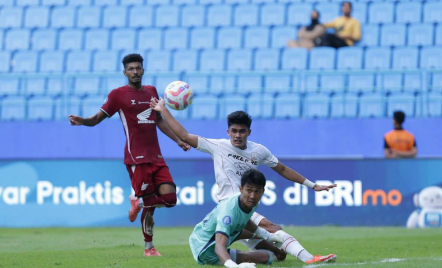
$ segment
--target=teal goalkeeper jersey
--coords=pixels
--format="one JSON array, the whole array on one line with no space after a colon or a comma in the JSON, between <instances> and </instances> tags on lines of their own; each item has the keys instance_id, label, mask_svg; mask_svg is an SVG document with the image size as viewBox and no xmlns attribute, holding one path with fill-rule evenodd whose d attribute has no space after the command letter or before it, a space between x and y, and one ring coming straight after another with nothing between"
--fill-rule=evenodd
<instances>
[{"instance_id":1,"label":"teal goalkeeper jersey","mask_svg":"<svg viewBox=\"0 0 442 268\"><path fill-rule=\"evenodd\" d=\"M221 233L227 236L229 240L227 246L230 246L240 234L245 227L258 206L255 206L251 211L247 213L240 206L239 201L240 195L235 195L221 202L205 217L203 221L197 224L189 239L189 242L193 256L198 263L203 264L207 263L207 256L213 256L213 263L215 263L217 259L215 252L215 236L217 233ZM203 253L205 255L204 262L200 257Z\"/></svg>"}]
</instances>

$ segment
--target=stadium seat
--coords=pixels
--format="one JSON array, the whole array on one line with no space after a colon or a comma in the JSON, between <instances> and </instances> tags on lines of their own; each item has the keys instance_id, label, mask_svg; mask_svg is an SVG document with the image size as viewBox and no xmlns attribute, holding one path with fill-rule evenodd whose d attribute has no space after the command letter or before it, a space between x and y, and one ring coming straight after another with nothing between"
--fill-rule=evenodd
<instances>
[{"instance_id":1,"label":"stadium seat","mask_svg":"<svg viewBox=\"0 0 442 268\"><path fill-rule=\"evenodd\" d=\"M157 50L162 48L163 39L162 32L160 29L152 28L146 28L148 29L143 29L138 32L138 39L137 48L141 50L148 50L153 49Z\"/></svg>"},{"instance_id":2,"label":"stadium seat","mask_svg":"<svg viewBox=\"0 0 442 268\"><path fill-rule=\"evenodd\" d=\"M164 37L164 48L167 49L186 49L188 46L188 37L189 33L187 28L167 28L169 29L165 30Z\"/></svg>"},{"instance_id":3,"label":"stadium seat","mask_svg":"<svg viewBox=\"0 0 442 268\"><path fill-rule=\"evenodd\" d=\"M406 29L405 25L401 24L390 24L386 25L381 26L381 46L403 46L405 45L406 35Z\"/></svg>"},{"instance_id":4,"label":"stadium seat","mask_svg":"<svg viewBox=\"0 0 442 268\"><path fill-rule=\"evenodd\" d=\"M5 37L5 49L8 50L26 50L29 48L30 38L30 31L26 29L12 29L8 31L7 30Z\"/></svg>"},{"instance_id":5,"label":"stadium seat","mask_svg":"<svg viewBox=\"0 0 442 268\"><path fill-rule=\"evenodd\" d=\"M228 52L227 57L227 70L230 71L246 71L251 70L252 64L252 50L246 49L233 49Z\"/></svg>"},{"instance_id":6,"label":"stadium seat","mask_svg":"<svg viewBox=\"0 0 442 268\"><path fill-rule=\"evenodd\" d=\"M275 102L275 117L278 118L299 118L300 116L301 104L300 100L300 96L297 94L280 94L276 97Z\"/></svg>"},{"instance_id":7,"label":"stadium seat","mask_svg":"<svg viewBox=\"0 0 442 268\"><path fill-rule=\"evenodd\" d=\"M16 0L16 5L19 6L35 6L39 5L39 0Z\"/></svg>"},{"instance_id":8,"label":"stadium seat","mask_svg":"<svg viewBox=\"0 0 442 268\"><path fill-rule=\"evenodd\" d=\"M71 114L75 115L88 117L98 112L99 106L97 109L93 114L87 115L83 115L81 112L80 106L81 102L80 98L79 98L75 96L71 96L71 97L65 99L63 98L58 98L55 102L55 119L58 120L66 120L67 117Z\"/></svg>"},{"instance_id":9,"label":"stadium seat","mask_svg":"<svg viewBox=\"0 0 442 268\"><path fill-rule=\"evenodd\" d=\"M42 96L38 97L35 97L29 100L28 103L28 117L27 115L28 120L39 120L37 121L43 120L45 121L54 119L53 118L54 106L54 101L51 97L47 97Z\"/></svg>"},{"instance_id":10,"label":"stadium seat","mask_svg":"<svg viewBox=\"0 0 442 268\"><path fill-rule=\"evenodd\" d=\"M174 27L178 26L179 18L179 6L165 5L161 5L156 9L155 24L156 27Z\"/></svg>"},{"instance_id":11,"label":"stadium seat","mask_svg":"<svg viewBox=\"0 0 442 268\"><path fill-rule=\"evenodd\" d=\"M83 47L83 31L79 29L64 29L66 30L61 30L59 35L58 48L60 50L81 50Z\"/></svg>"},{"instance_id":12,"label":"stadium seat","mask_svg":"<svg viewBox=\"0 0 442 268\"><path fill-rule=\"evenodd\" d=\"M391 52L389 48L378 47L374 47L372 48L368 48L365 53L364 61L365 65L365 69L389 69L391 64Z\"/></svg>"},{"instance_id":13,"label":"stadium seat","mask_svg":"<svg viewBox=\"0 0 442 268\"><path fill-rule=\"evenodd\" d=\"M265 75L264 80L264 91L267 93L287 93L291 91L291 76L287 74L279 73L272 74L274 73Z\"/></svg>"},{"instance_id":14,"label":"stadium seat","mask_svg":"<svg viewBox=\"0 0 442 268\"><path fill-rule=\"evenodd\" d=\"M174 52L173 58L172 71L196 71L198 66L197 67L198 59L198 54L197 50L178 50Z\"/></svg>"},{"instance_id":15,"label":"stadium seat","mask_svg":"<svg viewBox=\"0 0 442 268\"><path fill-rule=\"evenodd\" d=\"M337 92L344 92L345 88L345 79L344 75L340 74L322 74L320 77L319 81L320 85L320 91L324 93Z\"/></svg>"},{"instance_id":16,"label":"stadium seat","mask_svg":"<svg viewBox=\"0 0 442 268\"><path fill-rule=\"evenodd\" d=\"M379 44L379 26L376 24L364 24L366 25L362 25L362 36L359 42L356 43L357 46L365 46L363 47L378 46Z\"/></svg>"},{"instance_id":17,"label":"stadium seat","mask_svg":"<svg viewBox=\"0 0 442 268\"><path fill-rule=\"evenodd\" d=\"M201 5L188 5L181 8L181 26L184 27L193 27L204 26L205 24L205 7Z\"/></svg>"},{"instance_id":18,"label":"stadium seat","mask_svg":"<svg viewBox=\"0 0 442 268\"><path fill-rule=\"evenodd\" d=\"M200 94L202 95L196 95L194 98L192 108L192 119L216 119L218 114L218 110L219 102L218 98L215 96L208 95L204 95Z\"/></svg>"},{"instance_id":19,"label":"stadium seat","mask_svg":"<svg viewBox=\"0 0 442 268\"><path fill-rule=\"evenodd\" d=\"M44 78L29 78L25 79L22 79L22 90L25 94L21 94L27 97L34 96L40 96L45 94L46 88L46 79Z\"/></svg>"},{"instance_id":20,"label":"stadium seat","mask_svg":"<svg viewBox=\"0 0 442 268\"><path fill-rule=\"evenodd\" d=\"M181 80L181 75L179 74L174 73L171 73L167 74L159 74L155 76L155 82L151 84L155 85L156 88L159 96L163 96L166 88L172 81L177 81Z\"/></svg>"},{"instance_id":21,"label":"stadium seat","mask_svg":"<svg viewBox=\"0 0 442 268\"><path fill-rule=\"evenodd\" d=\"M320 16L319 19L320 23L326 23L332 21L337 17L339 16L340 10L340 3L331 2L329 3L317 3L315 7L315 9L319 12Z\"/></svg>"},{"instance_id":22,"label":"stadium seat","mask_svg":"<svg viewBox=\"0 0 442 268\"><path fill-rule=\"evenodd\" d=\"M418 63L418 49L414 47L404 47L402 48L398 48L394 49L393 54L393 69L417 69Z\"/></svg>"},{"instance_id":23,"label":"stadium seat","mask_svg":"<svg viewBox=\"0 0 442 268\"><path fill-rule=\"evenodd\" d=\"M267 27L249 27L245 30L244 39L245 37L244 44L244 48L266 48L268 47L269 39L269 28Z\"/></svg>"},{"instance_id":24,"label":"stadium seat","mask_svg":"<svg viewBox=\"0 0 442 268\"><path fill-rule=\"evenodd\" d=\"M200 59L200 71L204 72L213 71L221 71L225 69L225 61L226 57L225 52L224 50L213 49L215 50L204 50L201 52Z\"/></svg>"},{"instance_id":25,"label":"stadium seat","mask_svg":"<svg viewBox=\"0 0 442 268\"><path fill-rule=\"evenodd\" d=\"M67 4L70 6L91 6L92 4L92 0L69 0Z\"/></svg>"},{"instance_id":26,"label":"stadium seat","mask_svg":"<svg viewBox=\"0 0 442 268\"><path fill-rule=\"evenodd\" d=\"M12 69L13 72L17 72L32 73L37 71L38 56L37 52L31 51L20 51L16 52L13 58L13 62Z\"/></svg>"},{"instance_id":27,"label":"stadium seat","mask_svg":"<svg viewBox=\"0 0 442 268\"><path fill-rule=\"evenodd\" d=\"M254 70L258 70L262 71L269 70L278 70L279 68L279 49L259 49L255 52L254 59Z\"/></svg>"},{"instance_id":28,"label":"stadium seat","mask_svg":"<svg viewBox=\"0 0 442 268\"><path fill-rule=\"evenodd\" d=\"M89 51L72 51L68 53L66 61L66 71L69 72L89 72L91 69L91 52Z\"/></svg>"},{"instance_id":29,"label":"stadium seat","mask_svg":"<svg viewBox=\"0 0 442 268\"><path fill-rule=\"evenodd\" d=\"M248 98L247 103L247 113L252 116L252 118L268 119L273 117L274 103L275 102L272 94L265 94L259 93L257 94L253 94Z\"/></svg>"},{"instance_id":30,"label":"stadium seat","mask_svg":"<svg viewBox=\"0 0 442 268\"><path fill-rule=\"evenodd\" d=\"M285 6L282 4L278 4L274 3L276 4L267 4L262 6L261 11L261 25L266 26L280 26L285 25Z\"/></svg>"},{"instance_id":31,"label":"stadium seat","mask_svg":"<svg viewBox=\"0 0 442 268\"><path fill-rule=\"evenodd\" d=\"M20 120L24 120L25 118L26 102L24 98L25 97L9 97L7 98L2 100L1 105L1 113L0 113L2 122L3 121Z\"/></svg>"},{"instance_id":32,"label":"stadium seat","mask_svg":"<svg viewBox=\"0 0 442 268\"><path fill-rule=\"evenodd\" d=\"M17 78L8 78L4 77L6 78L0 78L0 96L15 96L19 94L19 90L20 80Z\"/></svg>"},{"instance_id":33,"label":"stadium seat","mask_svg":"<svg viewBox=\"0 0 442 268\"><path fill-rule=\"evenodd\" d=\"M182 79L190 84L194 92L198 92L198 94L204 94L209 92L209 76L205 74L195 73L185 73Z\"/></svg>"},{"instance_id":34,"label":"stadium seat","mask_svg":"<svg viewBox=\"0 0 442 268\"><path fill-rule=\"evenodd\" d=\"M117 28L126 27L127 23L127 10L125 6L108 6L104 8L103 15L103 27L108 28Z\"/></svg>"},{"instance_id":35,"label":"stadium seat","mask_svg":"<svg viewBox=\"0 0 442 268\"><path fill-rule=\"evenodd\" d=\"M404 80L403 86L403 90L406 91L416 91L414 92L422 91L422 78L420 73L411 73L409 74L405 73L404 76L403 80Z\"/></svg>"},{"instance_id":36,"label":"stadium seat","mask_svg":"<svg viewBox=\"0 0 442 268\"><path fill-rule=\"evenodd\" d=\"M442 47L426 47L421 49L420 62L420 68L432 69L433 68L435 69L442 68Z\"/></svg>"},{"instance_id":37,"label":"stadium seat","mask_svg":"<svg viewBox=\"0 0 442 268\"><path fill-rule=\"evenodd\" d=\"M14 6L14 0L0 0L0 2L1 6L5 7Z\"/></svg>"},{"instance_id":38,"label":"stadium seat","mask_svg":"<svg viewBox=\"0 0 442 268\"><path fill-rule=\"evenodd\" d=\"M357 116L358 100L358 98L356 94L348 93L344 94L334 94L331 99L330 103L330 107L331 109L330 114L331 118L353 118Z\"/></svg>"},{"instance_id":39,"label":"stadium seat","mask_svg":"<svg viewBox=\"0 0 442 268\"><path fill-rule=\"evenodd\" d=\"M22 26L22 22L23 10L21 7L3 7L0 11L0 28L19 28Z\"/></svg>"},{"instance_id":40,"label":"stadium seat","mask_svg":"<svg viewBox=\"0 0 442 268\"><path fill-rule=\"evenodd\" d=\"M295 27L289 26L277 26L273 28L271 32L271 43L270 47L275 48L283 48L287 47L287 44L288 40L292 39L296 39L297 34L297 30Z\"/></svg>"},{"instance_id":41,"label":"stadium seat","mask_svg":"<svg viewBox=\"0 0 442 268\"><path fill-rule=\"evenodd\" d=\"M318 47L310 50L310 55L309 68L313 70L326 69L334 69L335 65L335 61L336 51L334 48L326 47Z\"/></svg>"},{"instance_id":42,"label":"stadium seat","mask_svg":"<svg viewBox=\"0 0 442 268\"><path fill-rule=\"evenodd\" d=\"M399 92L403 90L403 74L401 73L394 73L390 74L386 73L388 74L380 74L377 76L377 80L376 85L377 83L377 88L382 92L386 92L390 93Z\"/></svg>"},{"instance_id":43,"label":"stadium seat","mask_svg":"<svg viewBox=\"0 0 442 268\"><path fill-rule=\"evenodd\" d=\"M97 112L103 104L105 99L105 97L99 96L87 96L83 101L81 106L82 112L82 113L84 116L88 116L96 114Z\"/></svg>"},{"instance_id":44,"label":"stadium seat","mask_svg":"<svg viewBox=\"0 0 442 268\"><path fill-rule=\"evenodd\" d=\"M136 38L136 34L135 30L127 28L119 28L121 29L117 29L112 32L111 43L111 49L119 50L128 49L134 49L135 47Z\"/></svg>"},{"instance_id":45,"label":"stadium seat","mask_svg":"<svg viewBox=\"0 0 442 268\"><path fill-rule=\"evenodd\" d=\"M209 83L210 93L215 95L232 94L236 92L236 75L231 74L228 74L224 75L214 75L210 76Z\"/></svg>"},{"instance_id":46,"label":"stadium seat","mask_svg":"<svg viewBox=\"0 0 442 268\"><path fill-rule=\"evenodd\" d=\"M436 93L433 92L433 93L428 94L426 99L428 107L427 110L427 116L434 117L442 117L442 96L440 92Z\"/></svg>"},{"instance_id":47,"label":"stadium seat","mask_svg":"<svg viewBox=\"0 0 442 268\"><path fill-rule=\"evenodd\" d=\"M410 46L428 46L433 45L434 35L434 28L432 24L413 24L408 27L407 44Z\"/></svg>"},{"instance_id":48,"label":"stadium seat","mask_svg":"<svg viewBox=\"0 0 442 268\"><path fill-rule=\"evenodd\" d=\"M285 70L302 70L307 69L308 55L308 50L303 48L287 48L283 50L283 51L281 59L282 61L282 69Z\"/></svg>"},{"instance_id":49,"label":"stadium seat","mask_svg":"<svg viewBox=\"0 0 442 268\"><path fill-rule=\"evenodd\" d=\"M429 85L429 89L434 92L442 92L442 73L438 72L436 72L431 75L431 82Z\"/></svg>"},{"instance_id":50,"label":"stadium seat","mask_svg":"<svg viewBox=\"0 0 442 268\"><path fill-rule=\"evenodd\" d=\"M251 74L239 74L237 78L237 92L241 94L256 93L261 93L263 89L263 82L262 77L261 75Z\"/></svg>"},{"instance_id":51,"label":"stadium seat","mask_svg":"<svg viewBox=\"0 0 442 268\"><path fill-rule=\"evenodd\" d=\"M42 5L47 6L62 6L66 4L66 0L42 0Z\"/></svg>"},{"instance_id":52,"label":"stadium seat","mask_svg":"<svg viewBox=\"0 0 442 268\"><path fill-rule=\"evenodd\" d=\"M324 118L329 116L329 108L330 100L328 95L319 93L320 94L309 94L305 97L304 101L304 105L303 114L305 118Z\"/></svg>"},{"instance_id":53,"label":"stadium seat","mask_svg":"<svg viewBox=\"0 0 442 268\"><path fill-rule=\"evenodd\" d=\"M146 0L146 3L150 5L166 5L170 3L170 0Z\"/></svg>"},{"instance_id":54,"label":"stadium seat","mask_svg":"<svg viewBox=\"0 0 442 268\"><path fill-rule=\"evenodd\" d=\"M399 23L420 23L421 21L422 8L422 4L417 2L399 2L396 7L396 22Z\"/></svg>"},{"instance_id":55,"label":"stadium seat","mask_svg":"<svg viewBox=\"0 0 442 268\"><path fill-rule=\"evenodd\" d=\"M363 51L361 48L357 47L344 47L339 49L338 48L337 61L337 69L361 69L362 67Z\"/></svg>"},{"instance_id":56,"label":"stadium seat","mask_svg":"<svg viewBox=\"0 0 442 268\"><path fill-rule=\"evenodd\" d=\"M219 4L223 2L222 0L199 0L199 3L204 5L213 4Z\"/></svg>"},{"instance_id":57,"label":"stadium seat","mask_svg":"<svg viewBox=\"0 0 442 268\"><path fill-rule=\"evenodd\" d=\"M242 44L242 32L241 28L237 27L225 27L218 30L217 41L217 48L226 49L230 48L232 49L241 48Z\"/></svg>"},{"instance_id":58,"label":"stadium seat","mask_svg":"<svg viewBox=\"0 0 442 268\"><path fill-rule=\"evenodd\" d=\"M297 26L300 25L304 26L310 24L311 20L310 16L311 12L313 9L311 4L307 3L292 3L288 8L288 19L287 24L289 25L293 25Z\"/></svg>"},{"instance_id":59,"label":"stadium seat","mask_svg":"<svg viewBox=\"0 0 442 268\"><path fill-rule=\"evenodd\" d=\"M424 5L423 21L427 23L442 23L442 2L431 2L427 1Z\"/></svg>"},{"instance_id":60,"label":"stadium seat","mask_svg":"<svg viewBox=\"0 0 442 268\"><path fill-rule=\"evenodd\" d=\"M3 48L4 38L4 33L3 29L0 29L0 50L4 49Z\"/></svg>"},{"instance_id":61,"label":"stadium seat","mask_svg":"<svg viewBox=\"0 0 442 268\"><path fill-rule=\"evenodd\" d=\"M435 41L435 45L438 46L442 46L442 23L440 23L436 28Z\"/></svg>"},{"instance_id":62,"label":"stadium seat","mask_svg":"<svg viewBox=\"0 0 442 268\"><path fill-rule=\"evenodd\" d=\"M316 93L318 92L320 88L319 83L319 75L315 73L311 74L309 74L305 75L298 80L300 81L297 81L296 75L293 80L293 87L296 91L310 93Z\"/></svg>"},{"instance_id":63,"label":"stadium seat","mask_svg":"<svg viewBox=\"0 0 442 268\"><path fill-rule=\"evenodd\" d=\"M366 73L368 74L350 74L348 77L348 91L351 92L359 92L357 93L364 92L372 92L374 89L375 76L370 73Z\"/></svg>"},{"instance_id":64,"label":"stadium seat","mask_svg":"<svg viewBox=\"0 0 442 268\"><path fill-rule=\"evenodd\" d=\"M82 28L95 28L100 27L101 15L101 8L97 6L82 6L78 8L77 19L77 27Z\"/></svg>"},{"instance_id":65,"label":"stadium seat","mask_svg":"<svg viewBox=\"0 0 442 268\"><path fill-rule=\"evenodd\" d=\"M122 75L111 76L105 77L103 80L103 84L102 88L104 89L103 92L104 94L108 94L109 93L114 89L121 87L127 84L127 78L121 74Z\"/></svg>"},{"instance_id":66,"label":"stadium seat","mask_svg":"<svg viewBox=\"0 0 442 268\"><path fill-rule=\"evenodd\" d=\"M353 17L359 21L361 25L364 25L366 22L367 24L367 3L361 2L354 2L353 0L352 5L352 17Z\"/></svg>"},{"instance_id":67,"label":"stadium seat","mask_svg":"<svg viewBox=\"0 0 442 268\"><path fill-rule=\"evenodd\" d=\"M90 29L86 31L85 36L85 49L88 50L96 50L94 49L100 50L104 50L108 49L109 45L109 31L106 29Z\"/></svg>"},{"instance_id":68,"label":"stadium seat","mask_svg":"<svg viewBox=\"0 0 442 268\"><path fill-rule=\"evenodd\" d=\"M58 96L62 93L65 86L65 85L64 81L60 78L48 78L46 84L47 84L46 89L46 94L49 96Z\"/></svg>"},{"instance_id":69,"label":"stadium seat","mask_svg":"<svg viewBox=\"0 0 442 268\"><path fill-rule=\"evenodd\" d=\"M63 51L46 51L40 54L39 71L45 73L49 72L60 73L64 71L65 62L64 60L64 56L65 56Z\"/></svg>"},{"instance_id":70,"label":"stadium seat","mask_svg":"<svg viewBox=\"0 0 442 268\"><path fill-rule=\"evenodd\" d=\"M189 118L190 116L190 111L192 108L192 106L190 106L190 107L184 110L177 110L169 109L170 112L174 117L175 118L179 120L185 120Z\"/></svg>"},{"instance_id":71,"label":"stadium seat","mask_svg":"<svg viewBox=\"0 0 442 268\"><path fill-rule=\"evenodd\" d=\"M246 100L244 96L239 94L229 94L220 99L220 106L219 119L223 119L227 118L227 115L233 112L238 111L245 111L246 109Z\"/></svg>"},{"instance_id":72,"label":"stadium seat","mask_svg":"<svg viewBox=\"0 0 442 268\"><path fill-rule=\"evenodd\" d=\"M215 27L222 26L228 26L232 25L232 6L230 5L213 5L208 8L207 15L207 26Z\"/></svg>"},{"instance_id":73,"label":"stadium seat","mask_svg":"<svg viewBox=\"0 0 442 268\"><path fill-rule=\"evenodd\" d=\"M51 28L73 28L74 26L76 10L74 7L70 6L62 6L58 7L54 7L52 10L50 22Z\"/></svg>"},{"instance_id":74,"label":"stadium seat","mask_svg":"<svg viewBox=\"0 0 442 268\"><path fill-rule=\"evenodd\" d=\"M101 6L117 5L118 0L94 0L94 5Z\"/></svg>"},{"instance_id":75,"label":"stadium seat","mask_svg":"<svg viewBox=\"0 0 442 268\"><path fill-rule=\"evenodd\" d=\"M147 62L148 62L146 70L149 71L156 71L165 72L170 70L171 58L170 52L166 50L151 50L147 55Z\"/></svg>"},{"instance_id":76,"label":"stadium seat","mask_svg":"<svg viewBox=\"0 0 442 268\"><path fill-rule=\"evenodd\" d=\"M374 117L383 117L385 112L384 113L385 106L384 104L385 98L383 95L379 94L365 94L360 97L359 102L360 104L359 109L359 115L361 118Z\"/></svg>"},{"instance_id":77,"label":"stadium seat","mask_svg":"<svg viewBox=\"0 0 442 268\"><path fill-rule=\"evenodd\" d=\"M0 50L0 73L6 73L10 71L11 57L11 52L9 51Z\"/></svg>"},{"instance_id":78,"label":"stadium seat","mask_svg":"<svg viewBox=\"0 0 442 268\"><path fill-rule=\"evenodd\" d=\"M369 23L379 23L383 24L388 23L393 23L394 11L394 5L393 3L385 2L387 3L382 3L372 2L369 8Z\"/></svg>"},{"instance_id":79,"label":"stadium seat","mask_svg":"<svg viewBox=\"0 0 442 268\"><path fill-rule=\"evenodd\" d=\"M129 27L135 28L152 27L153 25L153 12L154 10L152 6L146 5L138 5L130 8L129 15Z\"/></svg>"},{"instance_id":80,"label":"stadium seat","mask_svg":"<svg viewBox=\"0 0 442 268\"><path fill-rule=\"evenodd\" d=\"M234 12L234 25L242 27L247 26L253 26L258 25L258 16L259 10L257 5L249 4L247 5L239 5L235 7Z\"/></svg>"},{"instance_id":81,"label":"stadium seat","mask_svg":"<svg viewBox=\"0 0 442 268\"><path fill-rule=\"evenodd\" d=\"M387 116L392 117L393 117L393 113L398 110L400 110L404 112L407 116L413 117L415 114L415 108L416 104L414 95L410 93L395 93L397 94L392 94L388 97L387 106Z\"/></svg>"},{"instance_id":82,"label":"stadium seat","mask_svg":"<svg viewBox=\"0 0 442 268\"><path fill-rule=\"evenodd\" d=\"M101 50L96 52L95 53L93 59L93 71L98 72L115 72L117 71L118 51L113 50L103 51L105 50Z\"/></svg>"},{"instance_id":83,"label":"stadium seat","mask_svg":"<svg viewBox=\"0 0 442 268\"><path fill-rule=\"evenodd\" d=\"M38 29L33 32L32 41L32 49L35 50L54 50L56 46L57 34L56 30L50 29Z\"/></svg>"},{"instance_id":84,"label":"stadium seat","mask_svg":"<svg viewBox=\"0 0 442 268\"><path fill-rule=\"evenodd\" d=\"M198 27L200 28L195 28L191 30L191 35L190 48L195 49L213 49L215 46L215 29L210 27Z\"/></svg>"},{"instance_id":85,"label":"stadium seat","mask_svg":"<svg viewBox=\"0 0 442 268\"><path fill-rule=\"evenodd\" d=\"M74 78L73 93L77 96L81 97L86 96L91 96L96 95L99 93L100 89L100 79L97 77L80 77L82 76Z\"/></svg>"}]
</instances>

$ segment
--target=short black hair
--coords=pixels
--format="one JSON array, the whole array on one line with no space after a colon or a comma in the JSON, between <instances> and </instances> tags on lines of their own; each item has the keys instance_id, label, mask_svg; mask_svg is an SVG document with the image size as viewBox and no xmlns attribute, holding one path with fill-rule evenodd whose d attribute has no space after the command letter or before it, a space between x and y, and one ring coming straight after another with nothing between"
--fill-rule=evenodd
<instances>
[{"instance_id":1,"label":"short black hair","mask_svg":"<svg viewBox=\"0 0 442 268\"><path fill-rule=\"evenodd\" d=\"M402 125L402 124L405 120L405 113L401 111L395 111L393 115L394 120L397 122L397 123Z\"/></svg>"},{"instance_id":2,"label":"short black hair","mask_svg":"<svg viewBox=\"0 0 442 268\"><path fill-rule=\"evenodd\" d=\"M252 123L252 119L250 115L247 113L243 111L238 111L231 113L227 116L228 124L229 129L230 127L230 126L234 124L245 125L250 129L251 123Z\"/></svg>"},{"instance_id":3,"label":"short black hair","mask_svg":"<svg viewBox=\"0 0 442 268\"><path fill-rule=\"evenodd\" d=\"M349 1L345 1L341 3L341 8L344 4L348 4L352 10L352 3Z\"/></svg>"},{"instance_id":4,"label":"short black hair","mask_svg":"<svg viewBox=\"0 0 442 268\"><path fill-rule=\"evenodd\" d=\"M262 186L264 189L266 184L266 179L263 173L256 169L250 169L246 171L245 171L242 176L241 179L241 187L243 187L247 184L251 184L259 186Z\"/></svg>"},{"instance_id":5,"label":"short black hair","mask_svg":"<svg viewBox=\"0 0 442 268\"><path fill-rule=\"evenodd\" d=\"M125 56L122 61L124 68L126 68L126 65L133 62L140 62L143 66L143 57L139 54L129 54Z\"/></svg>"}]
</instances>

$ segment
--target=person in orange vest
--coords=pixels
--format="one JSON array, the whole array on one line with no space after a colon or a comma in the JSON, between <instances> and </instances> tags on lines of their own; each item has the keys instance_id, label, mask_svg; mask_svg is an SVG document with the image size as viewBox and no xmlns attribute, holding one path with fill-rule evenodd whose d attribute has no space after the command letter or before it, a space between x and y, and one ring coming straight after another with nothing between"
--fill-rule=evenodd
<instances>
[{"instance_id":1,"label":"person in orange vest","mask_svg":"<svg viewBox=\"0 0 442 268\"><path fill-rule=\"evenodd\" d=\"M403 129L402 125L405 120L405 113L401 111L395 111L393 118L394 130L389 131L384 137L384 149L385 157L390 158L411 158L415 157L417 153L416 142L413 134Z\"/></svg>"}]
</instances>

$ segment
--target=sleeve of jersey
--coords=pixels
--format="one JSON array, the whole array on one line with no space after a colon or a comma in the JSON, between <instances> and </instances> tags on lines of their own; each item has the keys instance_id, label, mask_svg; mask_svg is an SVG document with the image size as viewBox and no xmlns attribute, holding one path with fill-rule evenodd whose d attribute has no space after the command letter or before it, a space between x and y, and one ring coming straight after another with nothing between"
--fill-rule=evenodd
<instances>
[{"instance_id":1,"label":"sleeve of jersey","mask_svg":"<svg viewBox=\"0 0 442 268\"><path fill-rule=\"evenodd\" d=\"M231 212L226 210L227 209L223 209L219 211L219 213L217 217L217 224L216 228L215 233L220 233L225 235L229 238L231 227L233 224L233 219L232 214Z\"/></svg>"},{"instance_id":2,"label":"sleeve of jersey","mask_svg":"<svg viewBox=\"0 0 442 268\"><path fill-rule=\"evenodd\" d=\"M208 139L198 136L198 146L196 149L202 152L212 154L218 149L219 145L219 141L215 139Z\"/></svg>"},{"instance_id":3,"label":"sleeve of jersey","mask_svg":"<svg viewBox=\"0 0 442 268\"><path fill-rule=\"evenodd\" d=\"M115 97L116 93L114 90L110 92L108 96L105 100L103 106L101 107L101 111L103 111L109 118L113 116L120 108L116 96Z\"/></svg>"},{"instance_id":4,"label":"sleeve of jersey","mask_svg":"<svg viewBox=\"0 0 442 268\"><path fill-rule=\"evenodd\" d=\"M279 162L277 158L264 146L262 146L262 152L263 157L262 160L262 164L263 164L269 167L275 167L278 163Z\"/></svg>"}]
</instances>

